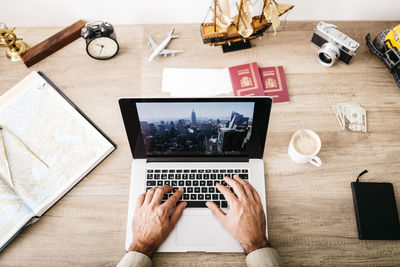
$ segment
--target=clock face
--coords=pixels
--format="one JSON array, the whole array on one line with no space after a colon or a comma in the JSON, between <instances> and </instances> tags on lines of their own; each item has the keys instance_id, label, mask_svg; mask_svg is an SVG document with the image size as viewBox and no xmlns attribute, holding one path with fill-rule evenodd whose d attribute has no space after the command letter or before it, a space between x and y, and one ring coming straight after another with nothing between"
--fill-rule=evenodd
<instances>
[{"instance_id":1,"label":"clock face","mask_svg":"<svg viewBox=\"0 0 400 267\"><path fill-rule=\"evenodd\" d=\"M112 57L117 53L119 48L118 44L114 39L107 37L100 37L93 39L87 46L87 50L88 54L94 58L99 59L108 59Z\"/></svg>"}]
</instances>

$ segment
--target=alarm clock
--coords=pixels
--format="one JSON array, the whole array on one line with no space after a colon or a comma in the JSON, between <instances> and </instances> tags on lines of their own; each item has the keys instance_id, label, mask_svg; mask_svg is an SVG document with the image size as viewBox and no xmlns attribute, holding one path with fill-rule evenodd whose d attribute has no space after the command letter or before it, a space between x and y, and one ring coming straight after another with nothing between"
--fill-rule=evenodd
<instances>
[{"instance_id":1,"label":"alarm clock","mask_svg":"<svg viewBox=\"0 0 400 267\"><path fill-rule=\"evenodd\" d=\"M81 31L81 35L86 41L86 50L88 55L95 59L104 60L109 59L113 57L117 54L119 49L119 45L116 39L116 35L114 31L114 27L110 23L101 21L87 22L85 26Z\"/></svg>"}]
</instances>

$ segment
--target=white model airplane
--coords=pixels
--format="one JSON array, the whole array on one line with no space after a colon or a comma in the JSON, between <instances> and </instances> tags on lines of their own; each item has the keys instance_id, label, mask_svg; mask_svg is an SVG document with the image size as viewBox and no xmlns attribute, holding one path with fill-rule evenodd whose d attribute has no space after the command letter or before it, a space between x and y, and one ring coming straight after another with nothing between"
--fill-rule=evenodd
<instances>
[{"instance_id":1,"label":"white model airplane","mask_svg":"<svg viewBox=\"0 0 400 267\"><path fill-rule=\"evenodd\" d=\"M165 58L169 53L173 56L177 53L183 52L183 50L175 50L165 49L173 38L178 38L179 36L174 34L175 27L173 27L171 31L168 34L168 35L160 45L157 45L150 35L149 37L148 35L149 43L153 51L149 58L149 62L150 62L155 58L160 55L164 55Z\"/></svg>"}]
</instances>

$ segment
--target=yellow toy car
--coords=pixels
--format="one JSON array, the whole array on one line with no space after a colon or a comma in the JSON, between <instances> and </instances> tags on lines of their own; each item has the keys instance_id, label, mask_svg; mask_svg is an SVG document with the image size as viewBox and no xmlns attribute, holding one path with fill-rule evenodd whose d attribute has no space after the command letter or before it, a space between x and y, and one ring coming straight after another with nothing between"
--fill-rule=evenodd
<instances>
[{"instance_id":1,"label":"yellow toy car","mask_svg":"<svg viewBox=\"0 0 400 267\"><path fill-rule=\"evenodd\" d=\"M391 27L382 32L371 42L370 34L367 34L366 39L366 44L370 49L385 65L389 69L393 76L398 87L400 88L400 24L394 27Z\"/></svg>"},{"instance_id":2,"label":"yellow toy car","mask_svg":"<svg viewBox=\"0 0 400 267\"><path fill-rule=\"evenodd\" d=\"M386 35L385 40L386 43L389 49L393 47L396 47L399 51L400 49L400 24L395 27Z\"/></svg>"}]
</instances>

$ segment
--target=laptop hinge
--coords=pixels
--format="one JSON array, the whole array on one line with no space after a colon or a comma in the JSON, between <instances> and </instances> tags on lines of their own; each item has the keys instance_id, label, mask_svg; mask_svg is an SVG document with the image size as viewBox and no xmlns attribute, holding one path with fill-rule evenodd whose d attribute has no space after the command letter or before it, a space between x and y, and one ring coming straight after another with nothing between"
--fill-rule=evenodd
<instances>
[{"instance_id":1,"label":"laptop hinge","mask_svg":"<svg viewBox=\"0 0 400 267\"><path fill-rule=\"evenodd\" d=\"M149 162L249 162L249 158L247 157L155 157L153 158L147 158L146 161Z\"/></svg>"}]
</instances>

